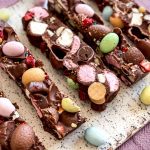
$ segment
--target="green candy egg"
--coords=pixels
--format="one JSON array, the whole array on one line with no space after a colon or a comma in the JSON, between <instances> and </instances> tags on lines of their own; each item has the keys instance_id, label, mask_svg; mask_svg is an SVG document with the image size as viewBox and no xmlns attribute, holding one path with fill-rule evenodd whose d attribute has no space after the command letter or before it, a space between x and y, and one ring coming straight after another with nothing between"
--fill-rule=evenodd
<instances>
[{"instance_id":1,"label":"green candy egg","mask_svg":"<svg viewBox=\"0 0 150 150\"><path fill-rule=\"evenodd\" d=\"M105 6L102 12L102 17L107 21L109 21L110 16L113 14L113 10L110 6L106 6L106 8Z\"/></svg>"},{"instance_id":2,"label":"green candy egg","mask_svg":"<svg viewBox=\"0 0 150 150\"><path fill-rule=\"evenodd\" d=\"M85 140L89 143L93 145L98 147L99 146L105 145L107 143L108 139L108 135L103 129L96 127L92 126L94 127L90 127L86 129L84 136Z\"/></svg>"},{"instance_id":3,"label":"green candy egg","mask_svg":"<svg viewBox=\"0 0 150 150\"><path fill-rule=\"evenodd\" d=\"M104 53L108 53L114 50L118 44L119 42L119 36L115 33L108 33L101 41L99 47L101 52Z\"/></svg>"},{"instance_id":4,"label":"green candy egg","mask_svg":"<svg viewBox=\"0 0 150 150\"><path fill-rule=\"evenodd\" d=\"M142 103L146 105L150 105L150 86L146 86L148 87L145 87L142 91L140 95L140 99Z\"/></svg>"},{"instance_id":5,"label":"green candy egg","mask_svg":"<svg viewBox=\"0 0 150 150\"><path fill-rule=\"evenodd\" d=\"M67 78L67 83L70 88L74 89L78 89L79 87L78 83L75 83L71 78Z\"/></svg>"},{"instance_id":6,"label":"green candy egg","mask_svg":"<svg viewBox=\"0 0 150 150\"><path fill-rule=\"evenodd\" d=\"M4 8L2 9L0 9L0 20L7 21L8 21L10 17L10 13L8 9Z\"/></svg>"}]
</instances>

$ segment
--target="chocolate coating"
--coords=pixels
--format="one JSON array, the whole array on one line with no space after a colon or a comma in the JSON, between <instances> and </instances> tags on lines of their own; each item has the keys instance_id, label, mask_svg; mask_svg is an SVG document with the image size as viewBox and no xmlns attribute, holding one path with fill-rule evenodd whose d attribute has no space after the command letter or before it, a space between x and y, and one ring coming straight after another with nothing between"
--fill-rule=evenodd
<instances>
[{"instance_id":1,"label":"chocolate coating","mask_svg":"<svg viewBox=\"0 0 150 150\"><path fill-rule=\"evenodd\" d=\"M135 47L130 47L126 53L125 52L123 58L127 63L140 64L140 62L142 62L145 58L143 54Z\"/></svg>"},{"instance_id":2,"label":"chocolate coating","mask_svg":"<svg viewBox=\"0 0 150 150\"><path fill-rule=\"evenodd\" d=\"M111 32L111 29L106 26L98 24L94 25L91 25L88 29L89 34L91 37L97 39L95 40L99 40L103 38L104 36L110 32Z\"/></svg>"},{"instance_id":3,"label":"chocolate coating","mask_svg":"<svg viewBox=\"0 0 150 150\"><path fill-rule=\"evenodd\" d=\"M10 145L12 150L27 150L32 149L30 148L34 145L35 141L34 142L35 137L33 129L28 125L26 124L20 124L15 130L12 135L11 140L11 141Z\"/></svg>"},{"instance_id":4,"label":"chocolate coating","mask_svg":"<svg viewBox=\"0 0 150 150\"><path fill-rule=\"evenodd\" d=\"M62 122L67 126L70 126L70 128L72 123L77 124L78 122L77 123L78 118L76 114L75 113L71 113L64 111L61 115L60 117Z\"/></svg>"},{"instance_id":5,"label":"chocolate coating","mask_svg":"<svg viewBox=\"0 0 150 150\"><path fill-rule=\"evenodd\" d=\"M94 55L94 52L92 48L88 46L86 46L82 47L78 52L78 55L79 61L88 61L92 59Z\"/></svg>"}]
</instances>

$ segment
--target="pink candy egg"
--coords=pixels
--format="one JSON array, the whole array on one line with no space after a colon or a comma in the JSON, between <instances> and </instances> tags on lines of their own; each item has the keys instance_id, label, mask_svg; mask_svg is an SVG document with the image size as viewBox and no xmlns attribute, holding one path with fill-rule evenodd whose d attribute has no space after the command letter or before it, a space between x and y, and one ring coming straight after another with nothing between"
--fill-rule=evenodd
<instances>
[{"instance_id":1,"label":"pink candy egg","mask_svg":"<svg viewBox=\"0 0 150 150\"><path fill-rule=\"evenodd\" d=\"M49 14L44 8L40 7L34 7L29 10L29 11L33 13L34 13L34 17L36 18L40 18L41 19L45 18L49 16Z\"/></svg>"},{"instance_id":2,"label":"pink candy egg","mask_svg":"<svg viewBox=\"0 0 150 150\"><path fill-rule=\"evenodd\" d=\"M15 107L14 106L9 99L1 97L0 100L0 116L6 117L10 117L11 114L15 111Z\"/></svg>"},{"instance_id":3,"label":"pink candy egg","mask_svg":"<svg viewBox=\"0 0 150 150\"><path fill-rule=\"evenodd\" d=\"M78 4L75 8L76 12L79 14L83 14L87 16L88 17L92 17L94 15L94 11L89 5L85 4Z\"/></svg>"},{"instance_id":4,"label":"pink candy egg","mask_svg":"<svg viewBox=\"0 0 150 150\"><path fill-rule=\"evenodd\" d=\"M4 45L2 48L3 53L7 56L14 57L15 57L19 56L23 54L25 49L22 43L15 41L12 41L8 42L5 44Z\"/></svg>"}]
</instances>

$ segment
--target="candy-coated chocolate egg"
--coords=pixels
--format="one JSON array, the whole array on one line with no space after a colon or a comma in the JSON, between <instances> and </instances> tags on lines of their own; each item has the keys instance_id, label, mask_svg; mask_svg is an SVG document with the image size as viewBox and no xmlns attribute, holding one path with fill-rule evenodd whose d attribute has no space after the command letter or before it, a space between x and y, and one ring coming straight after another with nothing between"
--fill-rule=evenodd
<instances>
[{"instance_id":1,"label":"candy-coated chocolate egg","mask_svg":"<svg viewBox=\"0 0 150 150\"><path fill-rule=\"evenodd\" d=\"M100 146L106 144L106 143L108 140L108 135L103 129L96 127L90 127L86 129L84 136L86 141L91 144L95 146Z\"/></svg>"},{"instance_id":2,"label":"candy-coated chocolate egg","mask_svg":"<svg viewBox=\"0 0 150 150\"><path fill-rule=\"evenodd\" d=\"M80 107L76 105L76 103L69 98L63 98L61 104L63 109L68 112L73 113L80 111Z\"/></svg>"},{"instance_id":3,"label":"candy-coated chocolate egg","mask_svg":"<svg viewBox=\"0 0 150 150\"><path fill-rule=\"evenodd\" d=\"M109 18L111 19L109 20L111 24L115 27L123 28L124 27L124 23L123 22L119 16L118 14L115 14Z\"/></svg>"},{"instance_id":4,"label":"candy-coated chocolate egg","mask_svg":"<svg viewBox=\"0 0 150 150\"><path fill-rule=\"evenodd\" d=\"M110 16L113 14L113 9L109 6L105 6L102 12L102 17L107 21L109 21Z\"/></svg>"},{"instance_id":5,"label":"candy-coated chocolate egg","mask_svg":"<svg viewBox=\"0 0 150 150\"><path fill-rule=\"evenodd\" d=\"M15 57L19 56L23 54L25 49L23 44L21 42L15 41L9 41L11 42L7 42L7 43L3 45L2 50L3 52L6 56Z\"/></svg>"},{"instance_id":6,"label":"candy-coated chocolate egg","mask_svg":"<svg viewBox=\"0 0 150 150\"><path fill-rule=\"evenodd\" d=\"M74 82L71 78L67 78L67 84L68 84L70 88L74 89L78 89L79 87L78 83Z\"/></svg>"},{"instance_id":7,"label":"candy-coated chocolate egg","mask_svg":"<svg viewBox=\"0 0 150 150\"><path fill-rule=\"evenodd\" d=\"M8 9L4 8L2 9L0 9L0 20L7 21L8 21L10 17L10 13Z\"/></svg>"},{"instance_id":8,"label":"candy-coated chocolate egg","mask_svg":"<svg viewBox=\"0 0 150 150\"><path fill-rule=\"evenodd\" d=\"M79 14L83 14L87 16L88 17L92 17L93 16L95 12L94 11L89 5L85 4L78 4L77 6L76 4L75 11Z\"/></svg>"},{"instance_id":9,"label":"candy-coated chocolate egg","mask_svg":"<svg viewBox=\"0 0 150 150\"><path fill-rule=\"evenodd\" d=\"M108 33L101 41L99 47L100 47L100 51L104 53L108 53L114 50L118 44L119 42L119 36L115 33Z\"/></svg>"},{"instance_id":10,"label":"candy-coated chocolate egg","mask_svg":"<svg viewBox=\"0 0 150 150\"><path fill-rule=\"evenodd\" d=\"M28 150L34 148L32 147L35 143L35 135L33 130L32 127L28 126L30 125L24 124L20 124L14 131L11 137L11 139L10 146L12 150Z\"/></svg>"},{"instance_id":11,"label":"candy-coated chocolate egg","mask_svg":"<svg viewBox=\"0 0 150 150\"><path fill-rule=\"evenodd\" d=\"M146 11L145 7L141 6L139 8L139 12L141 13L145 13Z\"/></svg>"},{"instance_id":12,"label":"candy-coated chocolate egg","mask_svg":"<svg viewBox=\"0 0 150 150\"><path fill-rule=\"evenodd\" d=\"M44 81L45 77L45 75L44 71L40 68L31 68L26 71L24 73L22 77L22 82L25 86L31 82L40 82Z\"/></svg>"},{"instance_id":13,"label":"candy-coated chocolate egg","mask_svg":"<svg viewBox=\"0 0 150 150\"><path fill-rule=\"evenodd\" d=\"M15 113L15 107L14 106L9 99L1 97L0 100L0 116L6 117L10 117L10 116L14 111Z\"/></svg>"},{"instance_id":14,"label":"candy-coated chocolate egg","mask_svg":"<svg viewBox=\"0 0 150 150\"><path fill-rule=\"evenodd\" d=\"M140 95L140 99L142 103L146 105L150 105L150 86L146 86L148 87L145 87L142 91Z\"/></svg>"}]
</instances>

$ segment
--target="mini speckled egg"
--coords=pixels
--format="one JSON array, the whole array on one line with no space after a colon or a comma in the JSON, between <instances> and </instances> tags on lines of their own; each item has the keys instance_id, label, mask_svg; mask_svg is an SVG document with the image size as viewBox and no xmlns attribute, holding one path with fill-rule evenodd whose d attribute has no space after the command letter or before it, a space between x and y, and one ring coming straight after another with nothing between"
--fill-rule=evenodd
<instances>
[{"instance_id":1,"label":"mini speckled egg","mask_svg":"<svg viewBox=\"0 0 150 150\"><path fill-rule=\"evenodd\" d=\"M119 42L119 36L115 33L108 33L101 41L99 47L100 47L100 51L104 53L108 53L114 50L118 44Z\"/></svg>"},{"instance_id":2,"label":"mini speckled egg","mask_svg":"<svg viewBox=\"0 0 150 150\"><path fill-rule=\"evenodd\" d=\"M63 109L68 112L73 113L80 111L80 107L76 105L76 103L69 98L63 98L61 104Z\"/></svg>"},{"instance_id":3,"label":"mini speckled egg","mask_svg":"<svg viewBox=\"0 0 150 150\"><path fill-rule=\"evenodd\" d=\"M105 6L102 12L102 17L107 21L109 21L110 16L113 14L113 10L110 6L106 6L106 8Z\"/></svg>"},{"instance_id":4,"label":"mini speckled egg","mask_svg":"<svg viewBox=\"0 0 150 150\"><path fill-rule=\"evenodd\" d=\"M140 95L140 99L142 103L146 105L150 105L150 86L146 86L148 87L145 87L142 91Z\"/></svg>"},{"instance_id":5,"label":"mini speckled egg","mask_svg":"<svg viewBox=\"0 0 150 150\"><path fill-rule=\"evenodd\" d=\"M9 99L1 97L0 100L0 116L6 117L10 117L11 114L15 111L15 107L14 106Z\"/></svg>"},{"instance_id":6,"label":"mini speckled egg","mask_svg":"<svg viewBox=\"0 0 150 150\"><path fill-rule=\"evenodd\" d=\"M67 78L67 83L70 88L74 89L78 89L79 87L78 83L75 83L71 78Z\"/></svg>"},{"instance_id":7,"label":"mini speckled egg","mask_svg":"<svg viewBox=\"0 0 150 150\"><path fill-rule=\"evenodd\" d=\"M31 68L26 71L24 73L22 77L22 82L25 86L31 82L40 82L44 81L45 77L45 75L44 71L40 68Z\"/></svg>"},{"instance_id":8,"label":"mini speckled egg","mask_svg":"<svg viewBox=\"0 0 150 150\"><path fill-rule=\"evenodd\" d=\"M15 57L19 56L23 54L25 49L22 43L15 41L12 41L8 42L5 44L4 45L2 48L3 53L7 56L14 57Z\"/></svg>"},{"instance_id":9,"label":"mini speckled egg","mask_svg":"<svg viewBox=\"0 0 150 150\"><path fill-rule=\"evenodd\" d=\"M105 144L108 140L108 135L104 130L97 127L90 127L86 129L84 136L85 140L89 143L95 146L100 146Z\"/></svg>"},{"instance_id":10,"label":"mini speckled egg","mask_svg":"<svg viewBox=\"0 0 150 150\"><path fill-rule=\"evenodd\" d=\"M88 17L92 17L93 16L95 12L94 11L89 5L85 4L78 4L77 6L76 4L75 11L79 14L83 14L87 16Z\"/></svg>"},{"instance_id":11,"label":"mini speckled egg","mask_svg":"<svg viewBox=\"0 0 150 150\"><path fill-rule=\"evenodd\" d=\"M2 9L0 9L0 20L7 21L8 21L10 17L10 13L8 9L4 8Z\"/></svg>"},{"instance_id":12,"label":"mini speckled egg","mask_svg":"<svg viewBox=\"0 0 150 150\"><path fill-rule=\"evenodd\" d=\"M118 14L113 14L113 16L111 16L109 20L111 24L115 27L122 28L124 27L124 23L123 22L119 16Z\"/></svg>"}]
</instances>

